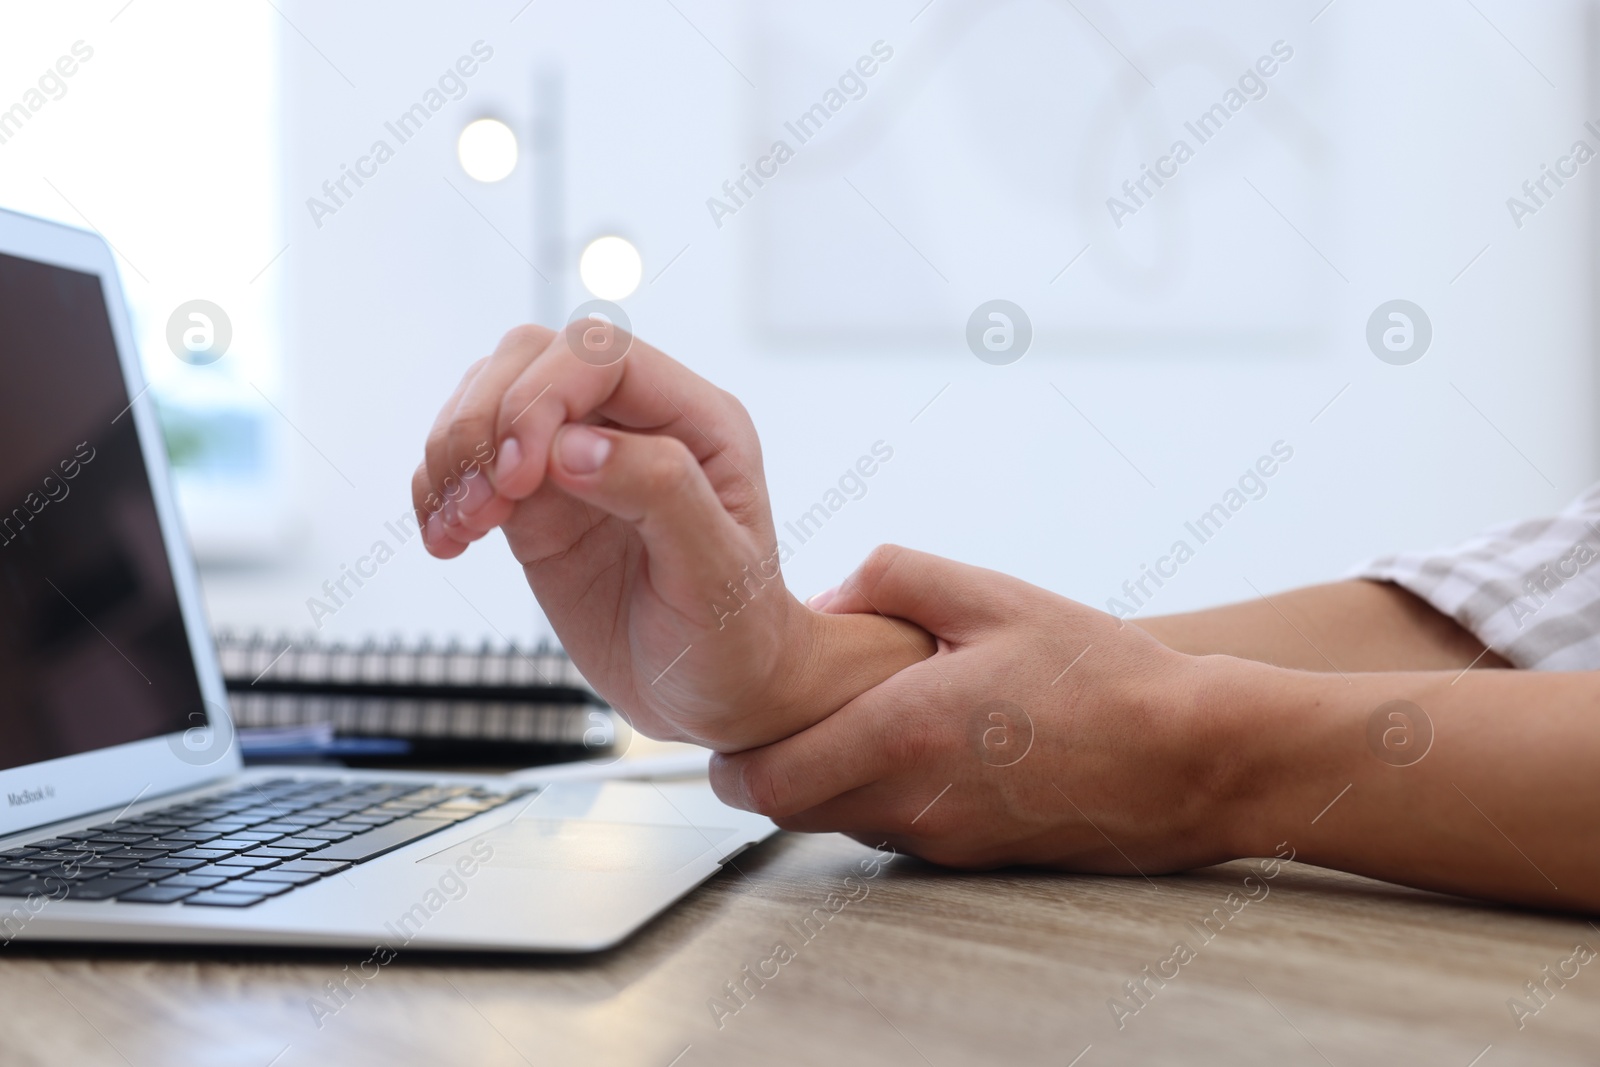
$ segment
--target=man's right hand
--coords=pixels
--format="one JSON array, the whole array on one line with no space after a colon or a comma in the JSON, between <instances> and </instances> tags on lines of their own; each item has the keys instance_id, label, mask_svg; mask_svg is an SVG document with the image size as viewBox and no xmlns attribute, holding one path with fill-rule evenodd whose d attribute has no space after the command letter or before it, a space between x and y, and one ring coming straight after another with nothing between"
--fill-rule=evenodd
<instances>
[{"instance_id":1,"label":"man's right hand","mask_svg":"<svg viewBox=\"0 0 1600 1067\"><path fill-rule=\"evenodd\" d=\"M756 432L741 403L660 352L605 323L585 319L558 333L532 326L512 330L492 355L472 365L436 420L411 488L429 553L447 560L499 526L568 654L597 690L644 733L734 751L779 740L812 725L870 687L933 652L933 640L913 625L869 615L821 616L804 607L784 587Z\"/></svg>"}]
</instances>

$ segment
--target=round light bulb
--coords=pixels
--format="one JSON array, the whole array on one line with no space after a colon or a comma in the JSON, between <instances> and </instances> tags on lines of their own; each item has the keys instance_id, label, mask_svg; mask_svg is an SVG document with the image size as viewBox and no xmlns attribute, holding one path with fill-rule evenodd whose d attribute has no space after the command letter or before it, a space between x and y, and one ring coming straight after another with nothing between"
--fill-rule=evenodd
<instances>
[{"instance_id":1,"label":"round light bulb","mask_svg":"<svg viewBox=\"0 0 1600 1067\"><path fill-rule=\"evenodd\" d=\"M581 255L579 265L580 278L590 293L601 299L615 301L622 300L636 291L642 278L642 259L640 253L630 241L618 236L610 235L597 238L589 243Z\"/></svg>"},{"instance_id":2,"label":"round light bulb","mask_svg":"<svg viewBox=\"0 0 1600 1067\"><path fill-rule=\"evenodd\" d=\"M518 158L518 146L515 134L504 122L489 117L470 122L462 131L458 140L458 158L463 169L470 177L485 183L500 181L509 175L514 168Z\"/></svg>"}]
</instances>

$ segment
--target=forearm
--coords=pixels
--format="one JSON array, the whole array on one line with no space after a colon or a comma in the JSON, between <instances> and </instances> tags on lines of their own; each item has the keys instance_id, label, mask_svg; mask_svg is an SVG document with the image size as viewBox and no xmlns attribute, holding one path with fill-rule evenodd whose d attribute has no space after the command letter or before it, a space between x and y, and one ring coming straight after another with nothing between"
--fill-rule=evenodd
<instances>
[{"instance_id":1,"label":"forearm","mask_svg":"<svg viewBox=\"0 0 1600 1067\"><path fill-rule=\"evenodd\" d=\"M1475 662L1477 667L1502 667L1508 665L1459 625L1407 591L1387 583L1354 580L1308 587L1253 600L1190 613L1132 621L1172 649L1192 655L1222 654L1306 671L1341 672L1460 670Z\"/></svg>"},{"instance_id":2,"label":"forearm","mask_svg":"<svg viewBox=\"0 0 1600 1067\"><path fill-rule=\"evenodd\" d=\"M1339 676L1296 672L1217 658L1204 669L1227 680L1208 688L1209 715L1225 725L1220 826L1229 855L1272 855L1285 842L1303 861L1418 887L1563 910L1600 911L1600 718L1600 675L1482 671ZM1414 708L1390 706L1373 726L1374 714L1393 701L1408 701Z\"/></svg>"}]
</instances>

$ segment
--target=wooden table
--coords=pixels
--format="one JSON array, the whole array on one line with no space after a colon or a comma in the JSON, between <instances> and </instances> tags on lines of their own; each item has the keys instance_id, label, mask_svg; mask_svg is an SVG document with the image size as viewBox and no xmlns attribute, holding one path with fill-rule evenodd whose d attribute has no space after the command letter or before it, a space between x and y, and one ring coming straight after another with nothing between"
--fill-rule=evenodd
<instances>
[{"instance_id":1,"label":"wooden table","mask_svg":"<svg viewBox=\"0 0 1600 1067\"><path fill-rule=\"evenodd\" d=\"M1424 1064L1454 1067L1600 1062L1600 959L1588 964L1519 1029L1506 1003L1566 959L1579 941L1600 949L1600 932L1583 920L1483 906L1290 863L1267 883L1271 891L1199 934L1200 923L1258 868L1241 862L1153 881L1026 872L959 874L896 857L875 878L860 878L871 851L842 837L782 835L757 848L617 950L593 957L564 959L400 956L318 1027L309 1000L367 953L123 950L93 951L12 944L0 951L0 1064L44 1067L333 1064L548 1065L962 1064ZM1145 966L1177 977L1145 980L1146 998L1136 1015L1123 983L1142 978ZM1195 951L1187 962L1167 963L1179 938ZM728 1000L725 983L748 981L744 1002ZM820 907L809 942L796 928ZM793 952L787 962L770 961L780 940ZM1122 1029L1107 1002L1125 1004Z\"/></svg>"}]
</instances>

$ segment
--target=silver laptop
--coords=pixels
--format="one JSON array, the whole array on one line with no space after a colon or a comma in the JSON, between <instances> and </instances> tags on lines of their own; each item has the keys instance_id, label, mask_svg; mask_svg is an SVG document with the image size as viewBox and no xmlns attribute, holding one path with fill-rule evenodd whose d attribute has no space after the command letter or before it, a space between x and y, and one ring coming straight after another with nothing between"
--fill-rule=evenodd
<instances>
[{"instance_id":1,"label":"silver laptop","mask_svg":"<svg viewBox=\"0 0 1600 1067\"><path fill-rule=\"evenodd\" d=\"M722 806L704 782L569 781L530 787L514 778L242 767L194 572L174 507L160 432L148 402L110 249L93 234L0 210L0 680L0 940L119 941L580 952L613 946L704 880L735 854L774 832L769 820Z\"/></svg>"}]
</instances>

